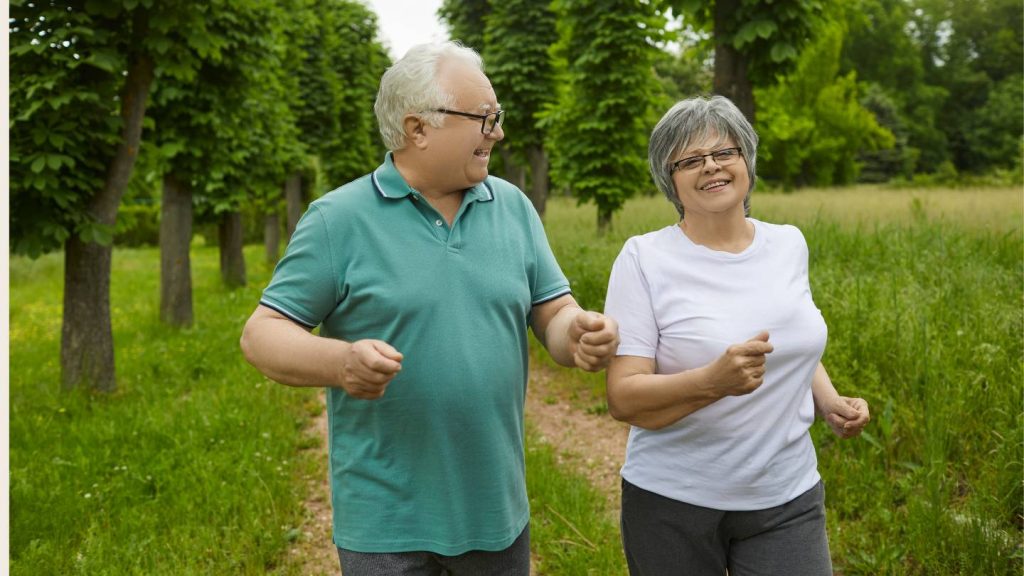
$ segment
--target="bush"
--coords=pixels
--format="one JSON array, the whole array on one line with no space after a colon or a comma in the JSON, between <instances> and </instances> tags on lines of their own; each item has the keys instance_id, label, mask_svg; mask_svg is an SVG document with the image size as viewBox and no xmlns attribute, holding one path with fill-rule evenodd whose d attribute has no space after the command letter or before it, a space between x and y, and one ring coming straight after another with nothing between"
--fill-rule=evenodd
<instances>
[{"instance_id":1,"label":"bush","mask_svg":"<svg viewBox=\"0 0 1024 576\"><path fill-rule=\"evenodd\" d=\"M153 201L121 205L120 209L119 207L114 238L114 245L124 247L159 246L160 203Z\"/></svg>"}]
</instances>

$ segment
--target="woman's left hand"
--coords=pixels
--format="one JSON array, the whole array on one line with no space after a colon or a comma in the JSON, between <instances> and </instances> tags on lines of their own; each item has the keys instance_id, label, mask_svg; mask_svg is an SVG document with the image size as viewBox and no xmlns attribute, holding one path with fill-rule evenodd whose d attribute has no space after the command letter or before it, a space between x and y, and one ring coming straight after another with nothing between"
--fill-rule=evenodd
<instances>
[{"instance_id":1,"label":"woman's left hand","mask_svg":"<svg viewBox=\"0 0 1024 576\"><path fill-rule=\"evenodd\" d=\"M853 398L838 396L829 405L820 407L824 419L836 435L842 438L851 438L859 435L870 420L870 414L867 402L861 398Z\"/></svg>"}]
</instances>

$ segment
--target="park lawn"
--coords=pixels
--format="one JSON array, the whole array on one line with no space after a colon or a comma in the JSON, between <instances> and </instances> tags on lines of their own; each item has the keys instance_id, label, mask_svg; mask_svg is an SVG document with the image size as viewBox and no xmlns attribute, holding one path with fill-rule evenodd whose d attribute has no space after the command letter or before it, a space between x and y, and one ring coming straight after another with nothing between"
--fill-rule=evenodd
<instances>
[{"instance_id":1,"label":"park lawn","mask_svg":"<svg viewBox=\"0 0 1024 576\"><path fill-rule=\"evenodd\" d=\"M317 442L302 432L311 414L319 410L315 395L272 384L244 362L237 345L240 332L270 271L257 263L257 248L249 249L250 286L233 292L220 286L216 248L198 247L192 251L196 326L185 330L170 329L158 322L159 256L157 249L115 249L111 293L118 385L116 394L67 393L60 390L59 354L62 300L62 256L54 253L36 260L14 257L10 263L10 561L12 574L274 574L288 541L297 537L304 495L302 478L318 470L320 454L300 449Z\"/></svg>"},{"instance_id":2,"label":"park lawn","mask_svg":"<svg viewBox=\"0 0 1024 576\"><path fill-rule=\"evenodd\" d=\"M179 332L157 321L158 253L155 249L115 250L111 296L120 389L110 397L59 391L59 354L62 264L60 255L11 259L10 344L11 569L13 574L256 574L289 572L281 560L288 542L297 537L307 476L324 473L324 456L303 428L320 407L316 395L270 383L242 361L237 346L239 332L271 270L259 262L260 248L249 247L250 287L231 292L219 286L217 249L199 246L192 250L197 326ZM1022 464L1022 295L1020 190L894 191L858 188L754 197L754 217L800 225L811 248L811 287L831 329L826 364L841 393L868 398L875 418L863 440L838 442L819 424L813 431L828 491L829 527L836 566L845 574L1016 574L1021 572ZM556 466L551 450L530 433L527 454L534 548L548 574L619 574L623 571L617 531L599 496L577 476ZM610 235L594 237L595 210L557 197L550 201L546 224L553 247L582 304L601 309L609 267L626 237L675 222L673 208L660 197L629 201ZM604 376L565 371L562 380L587 411L602 411ZM854 214L872 204L878 214Z\"/></svg>"},{"instance_id":3,"label":"park lawn","mask_svg":"<svg viewBox=\"0 0 1024 576\"><path fill-rule=\"evenodd\" d=\"M893 190L859 187L780 194L754 194L751 215L766 221L798 224L810 247L810 279L815 298L829 326L829 344L823 361L841 394L867 398L874 418L861 440L839 441L820 422L812 430L825 483L832 554L838 571L846 575L1021 574L1024 556L1021 527L1024 520L1024 428L1022 364L1023 357L1022 190ZM553 249L583 306L601 310L610 266L626 238L676 222L674 208L662 197L631 199L605 237L594 236L595 209L560 197L549 201L545 223ZM600 411L603 401L604 377L563 370L561 381L574 392L581 410ZM543 354L533 354L534 362L546 362Z\"/></svg>"},{"instance_id":4,"label":"park lawn","mask_svg":"<svg viewBox=\"0 0 1024 576\"><path fill-rule=\"evenodd\" d=\"M61 391L59 365L63 263L60 253L33 260L17 257L11 259L10 398L11 574L292 574L299 568L285 560L288 543L299 537L308 476L326 474L326 451L304 429L322 407L316 394L271 383L246 364L237 348L240 331L271 271L259 261L259 247L245 249L250 269L249 287L230 292L219 284L217 249L199 246L192 250L196 326L176 331L158 322L159 252L154 249L115 249L112 283L112 303L119 391L111 395ZM551 449L529 433L527 456L532 507L540 512L532 519L533 546L547 574L623 573L616 523L598 511L605 501L581 478L558 468Z\"/></svg>"}]
</instances>

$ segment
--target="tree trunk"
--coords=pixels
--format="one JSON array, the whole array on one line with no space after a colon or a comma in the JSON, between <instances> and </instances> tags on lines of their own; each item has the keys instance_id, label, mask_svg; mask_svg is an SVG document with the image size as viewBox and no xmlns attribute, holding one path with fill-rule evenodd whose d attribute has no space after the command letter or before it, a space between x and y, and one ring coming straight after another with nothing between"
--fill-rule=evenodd
<instances>
[{"instance_id":1,"label":"tree trunk","mask_svg":"<svg viewBox=\"0 0 1024 576\"><path fill-rule=\"evenodd\" d=\"M527 147L526 151L529 162L531 175L529 197L539 215L543 218L545 213L549 179L549 164L548 159L544 150L540 145Z\"/></svg>"},{"instance_id":2,"label":"tree trunk","mask_svg":"<svg viewBox=\"0 0 1024 576\"><path fill-rule=\"evenodd\" d=\"M298 222L304 211L301 174L295 173L287 178L284 187L287 209L287 237L289 242Z\"/></svg>"},{"instance_id":3,"label":"tree trunk","mask_svg":"<svg viewBox=\"0 0 1024 576\"><path fill-rule=\"evenodd\" d=\"M272 266L276 264L279 258L280 230L280 218L278 213L267 213L264 219L264 240L266 260L267 264Z\"/></svg>"},{"instance_id":4,"label":"tree trunk","mask_svg":"<svg viewBox=\"0 0 1024 576\"><path fill-rule=\"evenodd\" d=\"M612 218L614 211L608 208L598 205L597 224L597 232L599 237L603 237L611 230Z\"/></svg>"},{"instance_id":5,"label":"tree trunk","mask_svg":"<svg viewBox=\"0 0 1024 576\"><path fill-rule=\"evenodd\" d=\"M755 121L755 105L753 89L748 77L746 57L731 45L731 34L726 34L729 24L739 9L740 0L716 0L714 8L715 52L713 91L730 99L744 114L752 125Z\"/></svg>"},{"instance_id":6,"label":"tree trunk","mask_svg":"<svg viewBox=\"0 0 1024 576\"><path fill-rule=\"evenodd\" d=\"M525 192L525 171L523 167L516 163L514 156L510 151L503 147L500 150L504 167L504 175L506 180L513 184L521 190Z\"/></svg>"},{"instance_id":7,"label":"tree trunk","mask_svg":"<svg viewBox=\"0 0 1024 576\"><path fill-rule=\"evenodd\" d=\"M112 250L110 246L83 242L73 234L65 243L65 281L61 355L62 377L63 387L68 390L83 385L100 392L113 392L116 388L114 354L109 299Z\"/></svg>"},{"instance_id":8,"label":"tree trunk","mask_svg":"<svg viewBox=\"0 0 1024 576\"><path fill-rule=\"evenodd\" d=\"M219 235L220 265L223 282L230 288L238 288L246 285L246 274L243 250L243 230L241 212L235 211L222 214L218 229Z\"/></svg>"},{"instance_id":9,"label":"tree trunk","mask_svg":"<svg viewBox=\"0 0 1024 576\"><path fill-rule=\"evenodd\" d=\"M113 343L109 298L112 246L83 241L74 233L65 243L65 280L61 349L62 386L67 390L84 384L98 391L110 392L116 389ZM91 200L86 212L100 224L113 227L116 222L118 207L131 175L139 148L146 105L153 77L153 62L146 57L136 55L131 58L121 97L122 130L117 151L109 166L103 189Z\"/></svg>"},{"instance_id":10,"label":"tree trunk","mask_svg":"<svg viewBox=\"0 0 1024 576\"><path fill-rule=\"evenodd\" d=\"M173 326L184 327L192 326L193 321L193 308L190 263L190 247L193 217L191 189L177 180L171 173L164 176L159 237L161 258L161 289L160 316L162 321Z\"/></svg>"}]
</instances>

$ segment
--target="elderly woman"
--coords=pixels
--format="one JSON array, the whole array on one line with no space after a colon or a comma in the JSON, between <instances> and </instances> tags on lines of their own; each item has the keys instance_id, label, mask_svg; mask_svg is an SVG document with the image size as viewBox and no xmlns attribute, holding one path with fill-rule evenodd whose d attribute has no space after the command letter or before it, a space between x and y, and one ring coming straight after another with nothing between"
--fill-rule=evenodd
<instances>
[{"instance_id":1,"label":"elderly woman","mask_svg":"<svg viewBox=\"0 0 1024 576\"><path fill-rule=\"evenodd\" d=\"M808 248L800 231L793 226L770 224L749 218L749 198L755 182L757 135L742 113L725 97L681 100L666 113L652 132L648 156L653 179L682 216L678 224L629 239L613 264L604 312L619 321L621 342L606 375L610 414L632 425L622 475L622 537L631 575L784 575L791 576L832 574L824 512L824 492L809 431L817 411L840 437L857 436L870 417L865 400L839 396L820 362L828 336L824 319L813 301L808 280Z\"/></svg>"}]
</instances>

